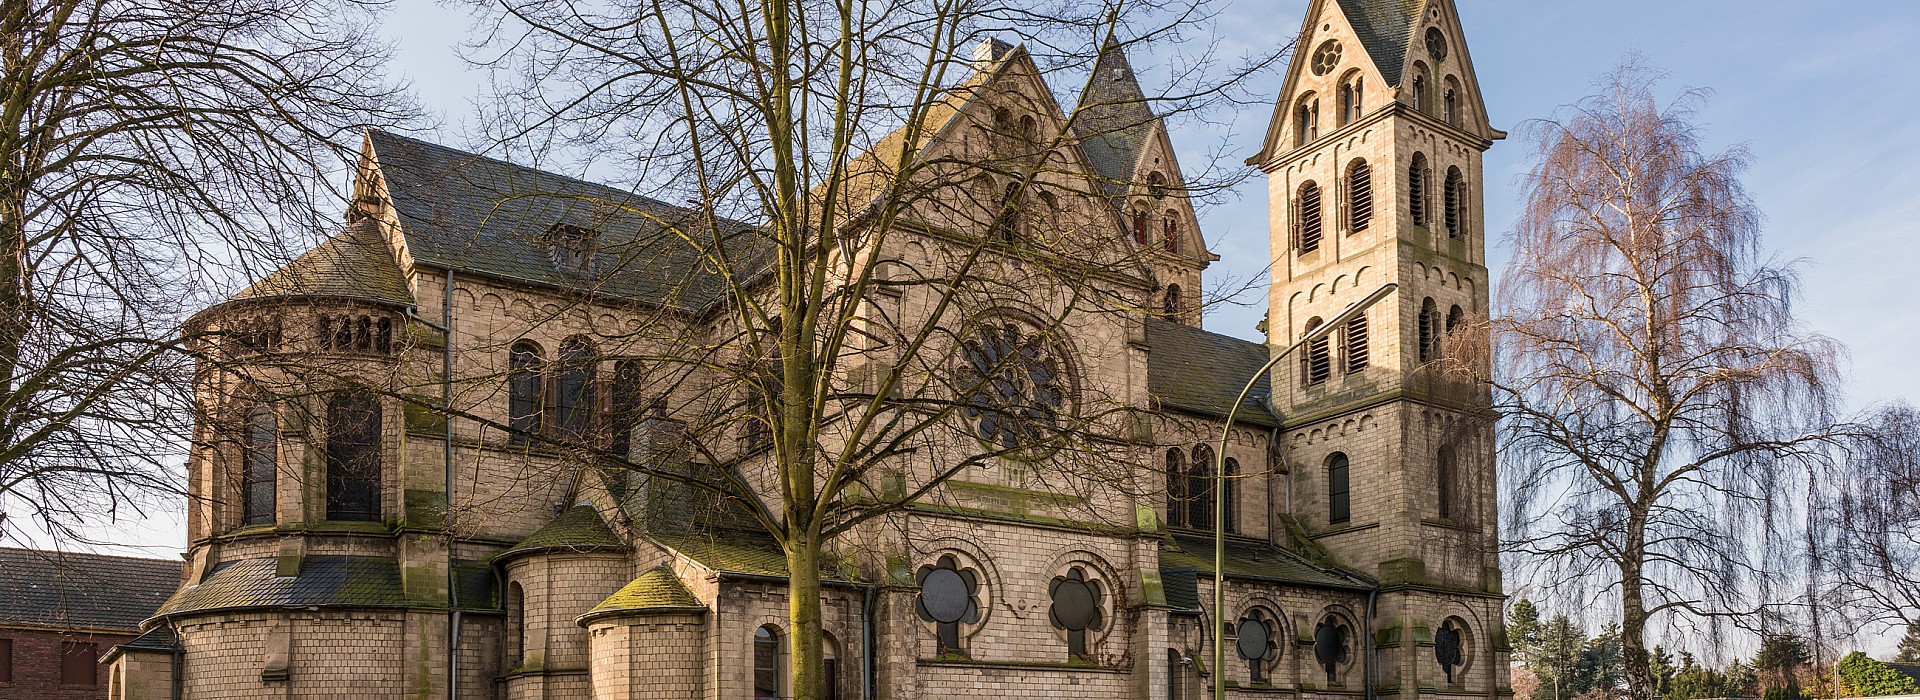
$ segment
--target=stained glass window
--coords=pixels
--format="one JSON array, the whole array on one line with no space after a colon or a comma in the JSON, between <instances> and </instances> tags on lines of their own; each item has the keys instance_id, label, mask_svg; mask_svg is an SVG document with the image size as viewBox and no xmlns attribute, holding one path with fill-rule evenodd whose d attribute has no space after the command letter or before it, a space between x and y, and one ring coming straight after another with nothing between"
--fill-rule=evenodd
<instances>
[{"instance_id":1,"label":"stained glass window","mask_svg":"<svg viewBox=\"0 0 1920 700\"><path fill-rule=\"evenodd\" d=\"M994 448L1010 451L1037 445L1047 437L1061 413L1067 409L1069 382L1057 349L1013 323L983 325L963 346L958 388L967 396L962 414L975 434Z\"/></svg>"}]
</instances>

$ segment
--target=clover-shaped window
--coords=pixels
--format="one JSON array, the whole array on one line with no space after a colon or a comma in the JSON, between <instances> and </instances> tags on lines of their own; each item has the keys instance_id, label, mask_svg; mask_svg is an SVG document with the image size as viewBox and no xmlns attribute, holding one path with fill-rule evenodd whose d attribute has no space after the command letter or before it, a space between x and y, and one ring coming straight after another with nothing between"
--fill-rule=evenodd
<instances>
[{"instance_id":1,"label":"clover-shaped window","mask_svg":"<svg viewBox=\"0 0 1920 700\"><path fill-rule=\"evenodd\" d=\"M1100 582L1088 578L1083 568L1075 565L1064 576L1054 577L1048 590L1052 601L1049 611L1049 619L1054 628L1065 631L1071 659L1089 660L1087 632L1104 630L1103 612L1104 596Z\"/></svg>"},{"instance_id":2,"label":"clover-shaped window","mask_svg":"<svg viewBox=\"0 0 1920 700\"><path fill-rule=\"evenodd\" d=\"M979 576L972 569L962 567L953 555L943 555L932 565L921 568L917 577L921 590L916 607L917 613L923 620L934 623L938 642L938 652L941 656L966 654L961 645L961 626L977 623L981 618L979 600Z\"/></svg>"},{"instance_id":3,"label":"clover-shaped window","mask_svg":"<svg viewBox=\"0 0 1920 700\"><path fill-rule=\"evenodd\" d=\"M1330 615L1316 626L1313 647L1316 661L1324 670L1328 684L1339 684L1339 668L1348 661L1351 632L1350 627L1337 617Z\"/></svg>"},{"instance_id":4,"label":"clover-shaped window","mask_svg":"<svg viewBox=\"0 0 1920 700\"><path fill-rule=\"evenodd\" d=\"M1257 608L1250 611L1241 619L1236 627L1237 642L1236 647L1238 654L1248 663L1250 682L1257 685L1271 685L1270 669L1279 656L1280 646L1276 638L1279 628L1278 622L1273 615L1264 609Z\"/></svg>"},{"instance_id":5,"label":"clover-shaped window","mask_svg":"<svg viewBox=\"0 0 1920 700\"><path fill-rule=\"evenodd\" d=\"M1059 349L1015 323L983 324L962 347L963 362L958 372L958 388L965 397L962 413L974 435L994 448L1014 452L1043 443L1068 405L1070 381Z\"/></svg>"},{"instance_id":6,"label":"clover-shaped window","mask_svg":"<svg viewBox=\"0 0 1920 700\"><path fill-rule=\"evenodd\" d=\"M1452 686L1460 684L1456 675L1463 670L1465 663L1464 626L1456 619L1446 619L1434 635L1434 648L1435 658L1445 673L1447 685Z\"/></svg>"}]
</instances>

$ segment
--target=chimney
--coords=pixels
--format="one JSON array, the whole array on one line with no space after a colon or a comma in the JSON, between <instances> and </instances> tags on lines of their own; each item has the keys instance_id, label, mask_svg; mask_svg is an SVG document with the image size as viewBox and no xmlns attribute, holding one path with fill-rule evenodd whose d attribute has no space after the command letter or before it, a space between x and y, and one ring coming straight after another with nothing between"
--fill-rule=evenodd
<instances>
[{"instance_id":1,"label":"chimney","mask_svg":"<svg viewBox=\"0 0 1920 700\"><path fill-rule=\"evenodd\" d=\"M973 66L976 71L985 71L991 69L992 65L1003 57L1015 47L996 38L989 37L976 44L973 50Z\"/></svg>"}]
</instances>

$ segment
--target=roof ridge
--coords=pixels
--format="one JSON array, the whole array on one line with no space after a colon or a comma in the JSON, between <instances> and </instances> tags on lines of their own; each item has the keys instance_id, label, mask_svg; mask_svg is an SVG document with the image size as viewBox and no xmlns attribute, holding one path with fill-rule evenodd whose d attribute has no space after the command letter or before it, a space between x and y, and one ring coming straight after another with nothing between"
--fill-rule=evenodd
<instances>
[{"instance_id":1,"label":"roof ridge","mask_svg":"<svg viewBox=\"0 0 1920 700\"><path fill-rule=\"evenodd\" d=\"M19 552L35 554L53 554L59 557L76 556L99 558L109 558L138 561L146 561L173 564L181 564L182 562L178 560L159 557L137 556L120 554L106 554L86 552L72 552L60 550L51 550L15 547L0 547L0 553L11 552Z\"/></svg>"}]
</instances>

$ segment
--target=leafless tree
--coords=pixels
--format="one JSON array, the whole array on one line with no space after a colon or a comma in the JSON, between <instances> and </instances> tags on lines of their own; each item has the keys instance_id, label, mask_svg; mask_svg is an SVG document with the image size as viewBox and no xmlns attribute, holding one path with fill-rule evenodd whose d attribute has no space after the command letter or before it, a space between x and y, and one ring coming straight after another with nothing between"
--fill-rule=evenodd
<instances>
[{"instance_id":1,"label":"leafless tree","mask_svg":"<svg viewBox=\"0 0 1920 700\"><path fill-rule=\"evenodd\" d=\"M371 9L351 0L240 0L220 3L102 0L17 0L0 4L0 286L0 507L21 510L69 536L153 492L181 493L178 465L190 437L190 364L176 335L183 313L241 267L277 252L286 238L313 230L323 174L339 171L336 141L357 136L359 126L401 121L411 109L380 73L382 50L369 36Z\"/></svg>"},{"instance_id":2,"label":"leafless tree","mask_svg":"<svg viewBox=\"0 0 1920 700\"><path fill-rule=\"evenodd\" d=\"M1831 528L1822 544L1829 545L1825 562L1831 564L1822 580L1838 580L1832 600L1854 628L1867 629L1882 625L1905 630L1920 622L1920 412L1903 403L1881 408L1862 423L1864 427L1849 443L1842 469L1821 490L1830 496L1821 522Z\"/></svg>"},{"instance_id":3,"label":"leafless tree","mask_svg":"<svg viewBox=\"0 0 1920 700\"><path fill-rule=\"evenodd\" d=\"M1244 167L1180 181L1140 182L1098 178L1082 159L1081 142L1146 125L1128 118L1150 103L1160 115L1188 113L1237 99L1240 78L1271 64L1286 49L1227 61L1203 45L1185 55L1165 92L1061 109L1043 80L1085 73L1102 51L1143 53L1205 27L1209 12L1200 2L910 3L579 2L574 0L476 1L490 30L477 49L506 85L486 122L496 143L531 157L574 157L661 200L690 203L694 216L655 222L696 252L703 276L723 288L719 315L688 320L666 310L624 341L649 350L647 379L688 427L680 446L706 467L679 474L634 455L584 449L602 469L690 483L744 510L778 539L787 559L791 685L797 698L822 698L821 573L829 543L911 505L928 503L949 478L983 467L1021 469L1053 490L1156 487L1123 386L1069 368L1106 360L1077 354L1066 340L1074 331L1124 316L1197 314L1196 304L1160 306L1139 290L1153 289L1152 256L1113 206L1116 197L1145 190L1153 197L1199 197L1246 174ZM983 312L1026 308L1018 317Z\"/></svg>"},{"instance_id":4,"label":"leafless tree","mask_svg":"<svg viewBox=\"0 0 1920 700\"><path fill-rule=\"evenodd\" d=\"M1704 94L1690 90L1669 103L1656 96L1661 74L1630 57L1599 83L1599 93L1528 129L1538 160L1525 181L1526 205L1513 235L1514 256L1499 290L1503 314L1493 322L1497 354L1494 390L1501 409L1502 477L1508 490L1507 547L1551 587L1617 594L1629 691L1636 700L1655 697L1645 634L1655 621L1743 615L1760 610L1773 550L1794 539L1784 528L1795 512L1790 490L1832 437L1829 408L1835 397L1836 343L1799 331L1792 314L1796 278L1763 252L1759 214L1737 178L1749 160L1744 148L1705 154L1694 116Z\"/></svg>"}]
</instances>

